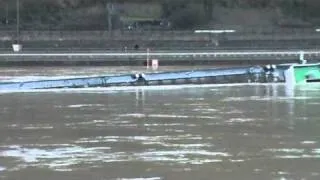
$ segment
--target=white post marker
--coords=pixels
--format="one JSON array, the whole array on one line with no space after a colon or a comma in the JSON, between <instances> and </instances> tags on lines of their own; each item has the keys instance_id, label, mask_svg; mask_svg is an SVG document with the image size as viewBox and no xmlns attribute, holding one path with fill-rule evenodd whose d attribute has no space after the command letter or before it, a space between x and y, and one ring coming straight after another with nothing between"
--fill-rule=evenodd
<instances>
[{"instance_id":1,"label":"white post marker","mask_svg":"<svg viewBox=\"0 0 320 180\"><path fill-rule=\"evenodd\" d=\"M20 52L22 49L22 45L20 44L12 44L13 51L16 52Z\"/></svg>"},{"instance_id":2,"label":"white post marker","mask_svg":"<svg viewBox=\"0 0 320 180\"><path fill-rule=\"evenodd\" d=\"M159 66L159 62L158 59L152 59L152 68L153 70L157 70Z\"/></svg>"},{"instance_id":3,"label":"white post marker","mask_svg":"<svg viewBox=\"0 0 320 180\"><path fill-rule=\"evenodd\" d=\"M306 64L307 62L307 60L305 60L304 55L304 51L300 51L300 55L299 59L301 64Z\"/></svg>"}]
</instances>

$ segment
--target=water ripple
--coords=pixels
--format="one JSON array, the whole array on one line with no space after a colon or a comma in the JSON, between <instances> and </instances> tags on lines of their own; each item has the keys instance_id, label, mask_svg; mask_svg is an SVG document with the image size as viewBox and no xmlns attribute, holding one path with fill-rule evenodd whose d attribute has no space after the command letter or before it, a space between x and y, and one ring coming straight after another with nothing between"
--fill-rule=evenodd
<instances>
[{"instance_id":1,"label":"water ripple","mask_svg":"<svg viewBox=\"0 0 320 180\"><path fill-rule=\"evenodd\" d=\"M78 146L63 147L51 149L29 148L17 146L13 146L8 150L0 152L0 157L8 157L20 159L19 165L12 170L17 170L31 166L47 167L59 171L69 171L72 166L80 164L92 165L98 162L103 162L107 163L116 162L129 162L134 161L157 162L161 161L172 162L179 164L199 164L219 162L223 161L223 157L230 157L231 155L225 152L217 152L199 149L200 145L189 146L185 146L179 149L173 150L154 151L148 150L141 152L130 153L128 152L112 152L109 147L102 147L86 148Z\"/></svg>"},{"instance_id":2,"label":"water ripple","mask_svg":"<svg viewBox=\"0 0 320 180\"><path fill-rule=\"evenodd\" d=\"M228 120L225 122L230 123L236 123L251 122L255 121L258 119L250 118L232 118Z\"/></svg>"},{"instance_id":3,"label":"water ripple","mask_svg":"<svg viewBox=\"0 0 320 180\"><path fill-rule=\"evenodd\" d=\"M204 139L200 136L188 134L183 134L185 135L169 136L100 136L89 138L81 138L75 141L75 143L92 143L111 142L137 142L137 141L145 143L163 142L166 141L174 141L193 140L200 140Z\"/></svg>"},{"instance_id":4,"label":"water ripple","mask_svg":"<svg viewBox=\"0 0 320 180\"><path fill-rule=\"evenodd\" d=\"M195 118L200 119L217 119L220 117L218 116L211 116L195 115L189 116L191 115L186 115L168 114L147 114L137 113L133 113L131 114L122 114L117 116L122 117L126 117L143 118L172 118L189 119Z\"/></svg>"},{"instance_id":5,"label":"water ripple","mask_svg":"<svg viewBox=\"0 0 320 180\"><path fill-rule=\"evenodd\" d=\"M54 127L52 125L48 124L11 124L6 127L17 129L32 130L48 129L53 129Z\"/></svg>"},{"instance_id":6,"label":"water ripple","mask_svg":"<svg viewBox=\"0 0 320 180\"><path fill-rule=\"evenodd\" d=\"M278 97L266 96L252 96L248 97L228 97L222 100L224 102L231 102L248 101L279 101L296 100L303 100L314 99L314 97L301 97L303 96L297 97L282 97L276 96Z\"/></svg>"},{"instance_id":7,"label":"water ripple","mask_svg":"<svg viewBox=\"0 0 320 180\"><path fill-rule=\"evenodd\" d=\"M3 171L7 170L6 169L5 167L0 166L0 172Z\"/></svg>"},{"instance_id":8,"label":"water ripple","mask_svg":"<svg viewBox=\"0 0 320 180\"><path fill-rule=\"evenodd\" d=\"M73 105L69 105L66 107L70 108L74 108L89 107L102 107L106 105L100 104L75 104Z\"/></svg>"},{"instance_id":9,"label":"water ripple","mask_svg":"<svg viewBox=\"0 0 320 180\"><path fill-rule=\"evenodd\" d=\"M281 149L268 149L263 151L265 151L275 153L273 156L276 158L285 159L319 159L320 157L320 149L312 149L310 152L310 150L294 148L288 149L285 148Z\"/></svg>"},{"instance_id":10,"label":"water ripple","mask_svg":"<svg viewBox=\"0 0 320 180\"><path fill-rule=\"evenodd\" d=\"M152 177L150 178L118 178L114 180L159 180L163 179L160 177Z\"/></svg>"}]
</instances>

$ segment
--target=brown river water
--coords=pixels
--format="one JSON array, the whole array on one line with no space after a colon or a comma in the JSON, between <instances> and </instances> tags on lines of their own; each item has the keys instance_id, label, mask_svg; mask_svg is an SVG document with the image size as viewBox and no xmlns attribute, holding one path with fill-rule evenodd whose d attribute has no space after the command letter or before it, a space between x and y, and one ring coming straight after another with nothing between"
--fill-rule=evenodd
<instances>
[{"instance_id":1,"label":"brown river water","mask_svg":"<svg viewBox=\"0 0 320 180\"><path fill-rule=\"evenodd\" d=\"M36 180L110 180L163 180L227 179L234 180L267 179L284 180L320 179L320 84L289 87L284 84L234 84L230 85L165 86L102 88L35 91L12 93L0 93L0 179L9 180L31 179ZM0 78L4 79L54 75L69 76L142 71L143 69L99 67L95 68L75 67L61 68L37 68L21 69L17 68L1 69Z\"/></svg>"}]
</instances>

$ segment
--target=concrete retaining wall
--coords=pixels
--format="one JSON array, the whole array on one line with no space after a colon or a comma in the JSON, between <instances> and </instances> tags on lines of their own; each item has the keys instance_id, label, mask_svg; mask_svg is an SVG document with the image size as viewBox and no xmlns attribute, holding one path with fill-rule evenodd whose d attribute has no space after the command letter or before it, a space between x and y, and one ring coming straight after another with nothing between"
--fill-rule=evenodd
<instances>
[{"instance_id":1,"label":"concrete retaining wall","mask_svg":"<svg viewBox=\"0 0 320 180\"><path fill-rule=\"evenodd\" d=\"M161 41L170 41L174 40L179 41L198 41L227 40L289 40L306 39L304 40L313 39L320 39L320 33L319 33L312 29L304 30L296 30L291 30L275 31L236 31L235 33L221 34L197 34L192 31L113 31L112 33L107 31L21 31L20 38L24 41L40 41L73 40L128 40ZM0 31L0 41L7 41L15 39L16 35L16 31Z\"/></svg>"}]
</instances>

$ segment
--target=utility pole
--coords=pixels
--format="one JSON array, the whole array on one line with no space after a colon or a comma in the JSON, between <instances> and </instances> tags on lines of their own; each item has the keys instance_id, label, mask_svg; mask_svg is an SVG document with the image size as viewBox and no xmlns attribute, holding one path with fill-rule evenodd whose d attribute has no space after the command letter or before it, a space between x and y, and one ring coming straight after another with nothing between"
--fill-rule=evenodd
<instances>
[{"instance_id":1,"label":"utility pole","mask_svg":"<svg viewBox=\"0 0 320 180\"><path fill-rule=\"evenodd\" d=\"M16 0L16 12L17 10L16 15L17 16L16 19L17 22L16 27L16 34L17 32L16 36L17 44L19 44L20 34L20 26L19 28L20 24L20 9L19 0Z\"/></svg>"},{"instance_id":2,"label":"utility pole","mask_svg":"<svg viewBox=\"0 0 320 180\"><path fill-rule=\"evenodd\" d=\"M20 43L20 26L19 28L20 24L20 9L19 0L16 0L16 38L13 43L12 46L14 52L18 52L21 51L22 47L22 45Z\"/></svg>"},{"instance_id":3,"label":"utility pole","mask_svg":"<svg viewBox=\"0 0 320 180\"><path fill-rule=\"evenodd\" d=\"M9 19L8 15L9 16L8 14L10 13L8 12L9 10L9 6L7 1L6 3L6 15L5 24L8 25L9 23L8 17Z\"/></svg>"},{"instance_id":4,"label":"utility pole","mask_svg":"<svg viewBox=\"0 0 320 180\"><path fill-rule=\"evenodd\" d=\"M209 21L210 20L212 19L213 7L213 0L203 0L204 12L205 10L206 17Z\"/></svg>"},{"instance_id":5,"label":"utility pole","mask_svg":"<svg viewBox=\"0 0 320 180\"><path fill-rule=\"evenodd\" d=\"M107 3L108 20L108 31L110 35L112 32L113 26L112 19L114 12L114 7L112 3Z\"/></svg>"}]
</instances>

